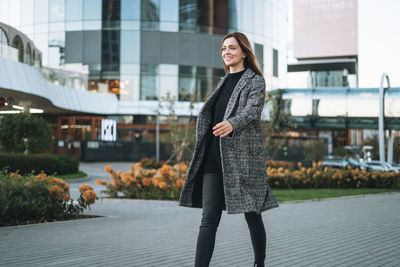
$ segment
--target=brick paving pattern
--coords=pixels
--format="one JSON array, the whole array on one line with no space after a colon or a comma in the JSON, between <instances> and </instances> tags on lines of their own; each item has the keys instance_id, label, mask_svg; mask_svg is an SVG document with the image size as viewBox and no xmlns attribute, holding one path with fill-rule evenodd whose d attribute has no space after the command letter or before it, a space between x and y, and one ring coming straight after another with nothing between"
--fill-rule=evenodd
<instances>
[{"instance_id":1,"label":"brick paving pattern","mask_svg":"<svg viewBox=\"0 0 400 267\"><path fill-rule=\"evenodd\" d=\"M100 218L66 221L0 228L0 266L175 266L193 266L196 242L201 216L201 210L177 206L177 201L129 200L102 199L97 201L86 213L106 216ZM315 201L281 203L280 207L263 213L263 217L267 232L267 266L400 266L400 193L385 193L372 195L337 198ZM243 214L229 215L223 212L216 239L215 249L210 266L252 266L253 254L249 233ZM81 164L81 169L91 175L85 182L94 186L96 192L100 193L101 187L95 185L95 179L100 178L105 179L104 163ZM70 182L72 197L76 196L81 182ZM117 170L128 170L129 163L115 163L111 165Z\"/></svg>"}]
</instances>

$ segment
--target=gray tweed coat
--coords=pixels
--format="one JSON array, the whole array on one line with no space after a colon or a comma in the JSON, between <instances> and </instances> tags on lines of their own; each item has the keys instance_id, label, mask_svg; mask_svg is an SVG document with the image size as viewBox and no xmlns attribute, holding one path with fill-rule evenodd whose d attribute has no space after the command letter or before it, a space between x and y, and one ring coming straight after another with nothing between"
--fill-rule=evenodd
<instances>
[{"instance_id":1,"label":"gray tweed coat","mask_svg":"<svg viewBox=\"0 0 400 267\"><path fill-rule=\"evenodd\" d=\"M248 67L238 82L232 93L223 118L233 125L233 132L227 136L220 139L220 148L225 200L224 210L229 214L234 214L254 211L258 213L279 206L268 184L266 167L262 144L261 115L265 100L265 82L263 78ZM211 115L211 109L227 76L223 76L214 91L205 103L198 115L196 125L196 142L194 152L181 193L179 201L179 206L202 208L202 164L207 136L212 134Z\"/></svg>"}]
</instances>

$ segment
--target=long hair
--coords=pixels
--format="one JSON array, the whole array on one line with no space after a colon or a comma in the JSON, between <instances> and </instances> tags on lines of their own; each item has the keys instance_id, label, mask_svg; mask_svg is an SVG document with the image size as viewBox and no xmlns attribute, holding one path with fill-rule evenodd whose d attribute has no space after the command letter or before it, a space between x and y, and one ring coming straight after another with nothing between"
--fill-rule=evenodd
<instances>
[{"instance_id":1,"label":"long hair","mask_svg":"<svg viewBox=\"0 0 400 267\"><path fill-rule=\"evenodd\" d=\"M221 48L223 44L223 43L227 38L231 38L231 37L235 38L242 50L246 56L244 59L244 63L245 67L251 68L253 71L263 77L263 74L258 62L254 54L253 50L249 41L246 35L240 32L234 32L226 35L224 37L221 43ZM224 65L225 73L228 74L229 72L229 68L224 61Z\"/></svg>"}]
</instances>

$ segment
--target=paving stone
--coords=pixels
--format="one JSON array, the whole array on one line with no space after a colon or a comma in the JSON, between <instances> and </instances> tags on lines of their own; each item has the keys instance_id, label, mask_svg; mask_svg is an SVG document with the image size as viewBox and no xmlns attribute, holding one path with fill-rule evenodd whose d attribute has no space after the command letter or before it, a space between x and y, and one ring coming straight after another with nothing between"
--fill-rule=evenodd
<instances>
[{"instance_id":1,"label":"paving stone","mask_svg":"<svg viewBox=\"0 0 400 267\"><path fill-rule=\"evenodd\" d=\"M66 221L0 228L0 266L158 266L193 266L197 238L201 217L201 209L180 207L176 201L113 199L104 198L99 200L85 213L105 216L100 218ZM400 192L327 199L319 201L312 201L281 203L281 207L262 213L267 235L267 266L400 266L400 204ZM209 266L252 266L254 256L248 228L243 214L229 215L223 212L217 233L214 254ZM89 174L90 178L84 182L70 182L72 198L79 196L78 187L83 183L90 183L98 194L103 188L94 184L97 178L108 179L104 171L105 163L83 163L80 168ZM113 169L127 171L131 163L112 163Z\"/></svg>"}]
</instances>

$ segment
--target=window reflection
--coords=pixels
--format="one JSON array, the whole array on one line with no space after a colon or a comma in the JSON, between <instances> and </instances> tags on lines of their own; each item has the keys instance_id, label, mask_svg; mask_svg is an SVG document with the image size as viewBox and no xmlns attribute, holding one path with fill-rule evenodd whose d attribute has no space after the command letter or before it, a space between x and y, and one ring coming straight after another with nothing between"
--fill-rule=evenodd
<instances>
[{"instance_id":1,"label":"window reflection","mask_svg":"<svg viewBox=\"0 0 400 267\"><path fill-rule=\"evenodd\" d=\"M34 3L34 23L37 24L46 24L48 23L49 11L49 0L35 0Z\"/></svg>"},{"instance_id":2,"label":"window reflection","mask_svg":"<svg viewBox=\"0 0 400 267\"><path fill-rule=\"evenodd\" d=\"M215 80L213 74L214 72L212 68L201 67L191 66L179 66L179 84L178 101L205 101L211 93L211 89L214 89Z\"/></svg>"},{"instance_id":3,"label":"window reflection","mask_svg":"<svg viewBox=\"0 0 400 267\"><path fill-rule=\"evenodd\" d=\"M83 1L84 5L84 20L101 20L102 2L101 0L85 0Z\"/></svg>"},{"instance_id":4,"label":"window reflection","mask_svg":"<svg viewBox=\"0 0 400 267\"><path fill-rule=\"evenodd\" d=\"M158 66L159 65L153 64L142 64L141 67L140 89L140 99L143 100L158 100L157 88L158 88L157 84Z\"/></svg>"},{"instance_id":5,"label":"window reflection","mask_svg":"<svg viewBox=\"0 0 400 267\"><path fill-rule=\"evenodd\" d=\"M180 0L179 5L179 30L182 31L196 32L198 21L201 15L201 11L198 7L197 2L199 1L195 0Z\"/></svg>"},{"instance_id":6,"label":"window reflection","mask_svg":"<svg viewBox=\"0 0 400 267\"><path fill-rule=\"evenodd\" d=\"M179 8L179 1L177 0L162 0L160 3L160 31L167 31L176 32L180 29L178 29L179 16L178 12Z\"/></svg>"},{"instance_id":7,"label":"window reflection","mask_svg":"<svg viewBox=\"0 0 400 267\"><path fill-rule=\"evenodd\" d=\"M145 30L159 30L159 20L160 22L159 15L159 9L160 5L159 0L142 0L141 3L141 28Z\"/></svg>"},{"instance_id":8,"label":"window reflection","mask_svg":"<svg viewBox=\"0 0 400 267\"><path fill-rule=\"evenodd\" d=\"M102 22L102 24L103 29L119 29L121 16L120 18L120 1L122 0L103 0Z\"/></svg>"},{"instance_id":9,"label":"window reflection","mask_svg":"<svg viewBox=\"0 0 400 267\"><path fill-rule=\"evenodd\" d=\"M49 21L52 22L64 22L65 18L65 4L64 0L49 0Z\"/></svg>"},{"instance_id":10,"label":"window reflection","mask_svg":"<svg viewBox=\"0 0 400 267\"><path fill-rule=\"evenodd\" d=\"M54 33L50 33L49 35L48 52L48 56L49 62L47 63L51 66L60 66L65 64L65 36L64 32L56 32Z\"/></svg>"},{"instance_id":11,"label":"window reflection","mask_svg":"<svg viewBox=\"0 0 400 267\"><path fill-rule=\"evenodd\" d=\"M102 33L102 50L101 48L102 56L102 72L119 72L120 58L120 30L103 30Z\"/></svg>"},{"instance_id":12,"label":"window reflection","mask_svg":"<svg viewBox=\"0 0 400 267\"><path fill-rule=\"evenodd\" d=\"M121 20L140 20L140 0L121 0Z\"/></svg>"},{"instance_id":13,"label":"window reflection","mask_svg":"<svg viewBox=\"0 0 400 267\"><path fill-rule=\"evenodd\" d=\"M66 3L66 21L78 21L82 20L83 16L83 0L68 0Z\"/></svg>"},{"instance_id":14,"label":"window reflection","mask_svg":"<svg viewBox=\"0 0 400 267\"><path fill-rule=\"evenodd\" d=\"M140 61L140 31L136 31L125 30L121 31L121 62L124 63L139 63Z\"/></svg>"}]
</instances>

